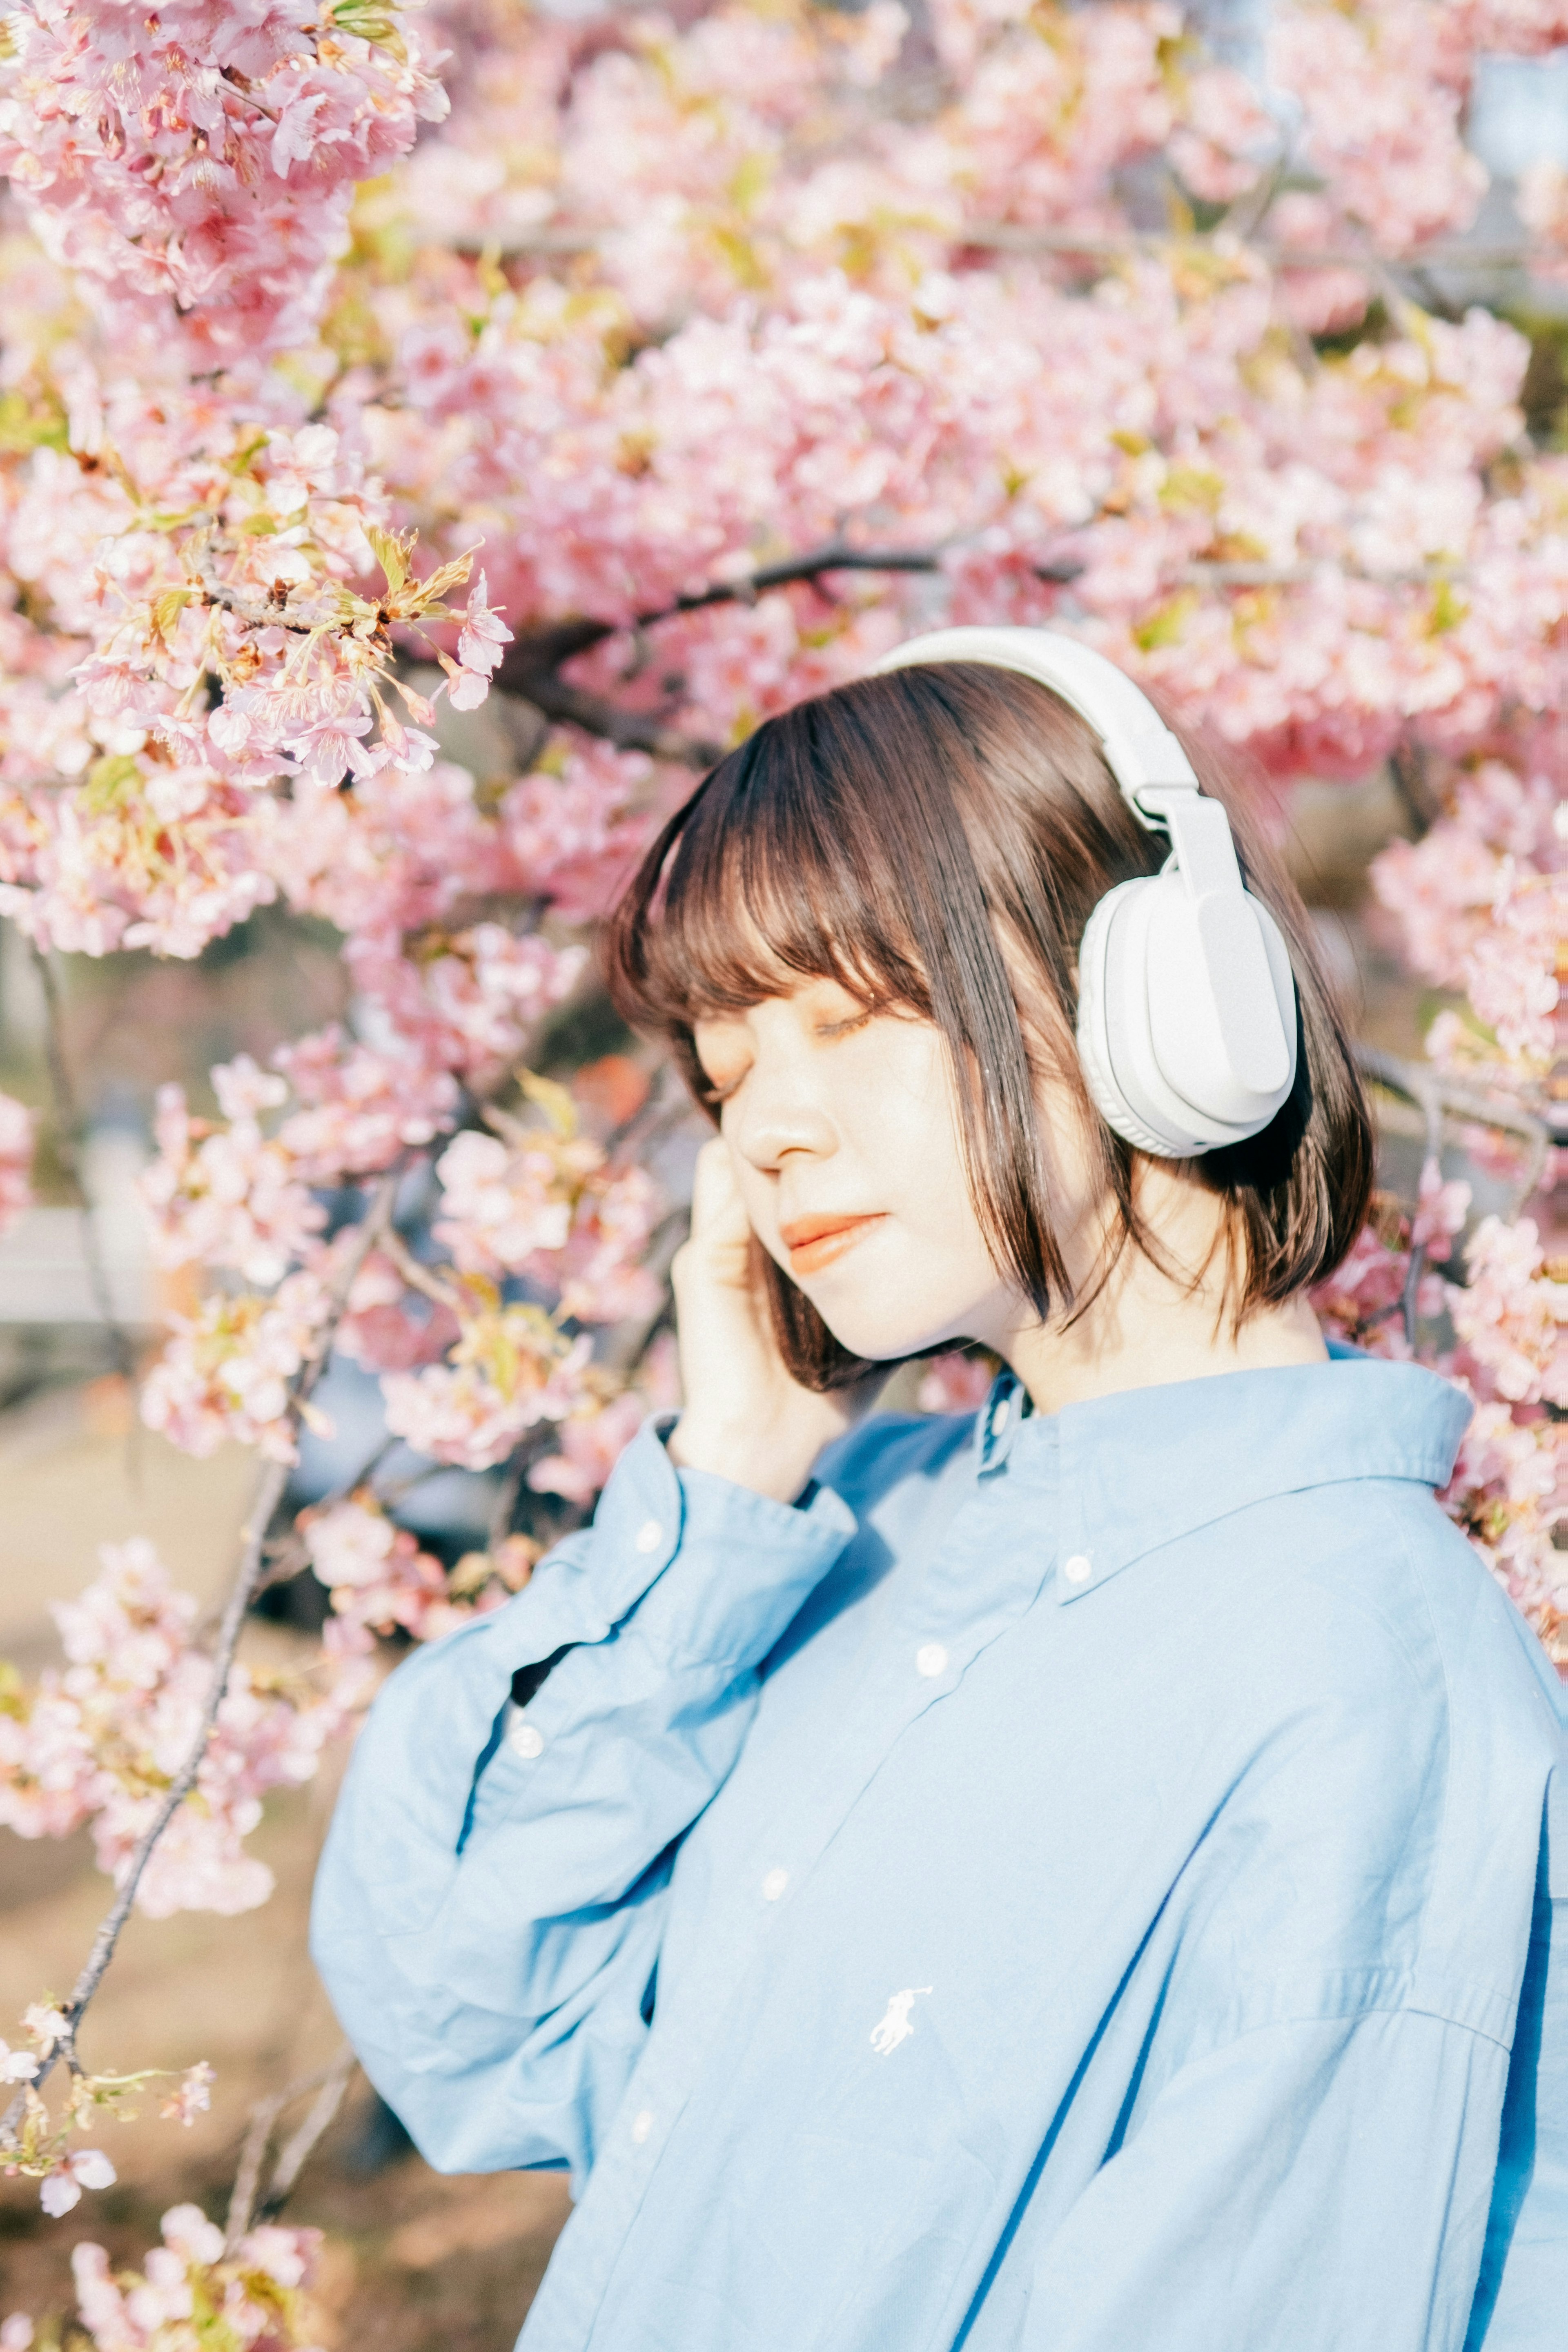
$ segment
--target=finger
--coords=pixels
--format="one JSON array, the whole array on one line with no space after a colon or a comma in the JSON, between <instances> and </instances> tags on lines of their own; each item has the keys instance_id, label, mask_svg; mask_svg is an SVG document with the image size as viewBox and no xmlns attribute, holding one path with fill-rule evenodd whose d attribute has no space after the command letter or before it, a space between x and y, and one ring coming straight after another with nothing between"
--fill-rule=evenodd
<instances>
[{"instance_id":1,"label":"finger","mask_svg":"<svg viewBox=\"0 0 1568 2352\"><path fill-rule=\"evenodd\" d=\"M702 1147L697 1158L694 1178L691 1221L692 1237L706 1243L734 1243L750 1236L750 1223L730 1149L721 1139L715 1139Z\"/></svg>"}]
</instances>

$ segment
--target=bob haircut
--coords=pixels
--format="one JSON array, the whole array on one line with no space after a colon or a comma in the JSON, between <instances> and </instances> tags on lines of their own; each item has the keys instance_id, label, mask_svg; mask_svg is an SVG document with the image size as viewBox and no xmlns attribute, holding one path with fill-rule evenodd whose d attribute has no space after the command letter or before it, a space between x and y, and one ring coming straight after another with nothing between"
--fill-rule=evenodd
<instances>
[{"instance_id":1,"label":"bob haircut","mask_svg":"<svg viewBox=\"0 0 1568 2352\"><path fill-rule=\"evenodd\" d=\"M1122 796L1089 726L1043 684L989 666L954 662L910 667L829 690L770 719L716 767L655 841L613 916L606 942L612 995L628 1021L668 1040L696 1098L716 1118L693 1042L693 1024L828 976L870 1005L910 1010L942 1028L954 1065L964 1161L975 1212L995 1263L1041 1314L1084 1310L1129 1243L1164 1263L1137 1209L1134 1150L1100 1117L1085 1087L1075 1045L1078 949L1094 903L1118 883L1161 869L1170 844L1141 824ZM1281 924L1297 980L1300 1047L1294 1091L1265 1131L1191 1163L1226 1203L1226 1302L1236 1323L1328 1274L1348 1252L1367 1212L1373 1176L1372 1129L1350 1049L1296 892L1218 767L1199 747L1193 761L1205 789L1227 805L1245 880ZM1114 1214L1108 1249L1089 1291L1075 1301L1056 1236L1035 1100L1046 1079L1072 1089ZM820 1391L847 1383L872 1369L841 1347L796 1286L765 1255L762 1268L782 1355L796 1381Z\"/></svg>"}]
</instances>

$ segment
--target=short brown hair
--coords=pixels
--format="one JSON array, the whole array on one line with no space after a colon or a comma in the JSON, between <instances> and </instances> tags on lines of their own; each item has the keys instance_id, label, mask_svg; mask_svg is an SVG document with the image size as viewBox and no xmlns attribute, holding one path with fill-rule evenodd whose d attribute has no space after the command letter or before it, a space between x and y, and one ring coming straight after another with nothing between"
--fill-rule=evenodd
<instances>
[{"instance_id":1,"label":"short brown hair","mask_svg":"<svg viewBox=\"0 0 1568 2352\"><path fill-rule=\"evenodd\" d=\"M1047 688L1018 675L975 664L940 663L869 677L812 698L769 720L710 773L655 842L612 919L607 947L612 992L626 1018L667 1038L695 1097L712 1111L691 1033L698 1019L742 1009L814 977L831 977L870 1003L909 1007L942 1029L955 1066L964 1154L975 1209L994 1260L1044 1317L1056 1303L1075 1306L1054 1230L1034 1105L1043 1073L1073 1087L1119 1217L1103 1278L1128 1241L1160 1257L1136 1211L1132 1150L1094 1109L1070 1042L1077 1016L1077 953L1092 906L1117 883L1159 871L1170 847L1130 810L1088 725ZM1226 803L1247 884L1273 910L1289 943L1298 990L1300 1048L1294 1093L1261 1135L1197 1160L1197 1171L1226 1201L1234 1318L1284 1298L1331 1271L1348 1252L1365 1215L1373 1177L1372 1129L1350 1047L1296 891L1212 751L1188 743L1204 788ZM868 1369L839 1346L801 1293L769 1258L764 1268L777 1333L790 1370L809 1387L834 1387ZM1020 1017L1018 982L1039 1001Z\"/></svg>"}]
</instances>

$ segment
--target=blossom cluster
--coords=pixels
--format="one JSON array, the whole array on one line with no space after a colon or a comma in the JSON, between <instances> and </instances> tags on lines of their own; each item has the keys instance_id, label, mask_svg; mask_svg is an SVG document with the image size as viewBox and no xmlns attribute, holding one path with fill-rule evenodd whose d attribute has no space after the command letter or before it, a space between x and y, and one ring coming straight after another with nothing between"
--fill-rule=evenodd
<instances>
[{"instance_id":1,"label":"blossom cluster","mask_svg":"<svg viewBox=\"0 0 1568 2352\"><path fill-rule=\"evenodd\" d=\"M71 2144L75 2133L93 2128L106 2115L129 2122L137 2111L132 2101L151 2083L169 2076L170 2069L145 2069L129 2074L89 2071L78 2065L69 2073L63 2111L53 2112L37 2086L54 2054L68 2042L70 2029L65 2011L49 2000L31 2003L20 2021L26 2045L15 2047L0 2039L0 2094L7 2102L6 2129L0 2138L0 2173L38 2180L41 2206L51 2218L59 2218L79 2205L83 2192L111 2187L117 2177L115 2167L101 2148ZM159 2116L189 2127L210 2105L214 2070L204 2061L186 2068L163 2100ZM12 2123L12 2100L20 2107L19 2120Z\"/></svg>"},{"instance_id":2,"label":"blossom cluster","mask_svg":"<svg viewBox=\"0 0 1568 2352\"><path fill-rule=\"evenodd\" d=\"M1462 1245L1464 1282L1455 1282L1437 1270L1452 1264L1472 1206L1469 1183L1443 1177L1435 1160L1423 1171L1415 1216L1384 1195L1347 1261L1312 1294L1319 1316L1340 1337L1375 1354L1406 1359L1416 1352L1458 1383L1474 1401L1475 1411L1442 1501L1536 1630L1560 1667L1568 1668L1568 1559L1554 1539L1568 1505L1568 1459L1559 1435L1560 1416L1568 1412L1568 1353L1562 1336L1568 1320L1568 1261L1548 1259L1533 1219L1480 1218ZM1452 1339L1433 1339L1446 1317Z\"/></svg>"},{"instance_id":3,"label":"blossom cluster","mask_svg":"<svg viewBox=\"0 0 1568 2352\"><path fill-rule=\"evenodd\" d=\"M405 155L418 123L446 113L446 93L426 68L408 8L341 0L323 9L312 0L161 0L156 11L133 12L111 0L26 0L7 16L8 57L0 78L0 161L49 255L89 282L109 326L144 340L152 357L175 339L178 362L191 373L298 343L309 331L331 271L347 244L347 216L355 184Z\"/></svg>"},{"instance_id":4,"label":"blossom cluster","mask_svg":"<svg viewBox=\"0 0 1568 2352\"><path fill-rule=\"evenodd\" d=\"M249 2231L230 2252L221 2231L195 2205L176 2206L162 2216L162 2243L144 2257L142 2270L114 2273L104 2248L89 2242L78 2244L72 2254L79 2327L100 2352L173 2352L198 2341L213 2352L322 2352L323 2337L310 2295L321 2232L265 2223ZM0 2352L27 2352L43 2343L26 2315L14 2314L0 2325Z\"/></svg>"},{"instance_id":5,"label":"blossom cluster","mask_svg":"<svg viewBox=\"0 0 1568 2352\"><path fill-rule=\"evenodd\" d=\"M1378 897L1398 920L1405 959L1422 977L1468 998L1468 1011L1451 1007L1442 1013L1427 1042L1435 1058L1537 1090L1565 1047L1561 982L1568 954L1568 882L1563 783L1544 768L1490 757L1458 766L1440 816L1418 842L1395 841L1375 860L1372 876ZM1550 751L1539 740L1519 746L1526 760Z\"/></svg>"},{"instance_id":6,"label":"blossom cluster","mask_svg":"<svg viewBox=\"0 0 1568 2352\"><path fill-rule=\"evenodd\" d=\"M75 1601L53 1605L67 1663L29 1687L13 1675L0 1689L0 1822L22 1836L62 1835L89 1822L100 1867L118 1881L193 1745L211 1686L212 1663L196 1637L197 1602L174 1588L150 1544L138 1539L103 1549L101 1573ZM138 1905L153 1917L192 1907L231 1913L252 1907L271 1893L271 1873L245 1845L268 1789L309 1780L321 1751L368 1694L361 1663L329 1654L321 1669L291 1677L242 1663L233 1669L191 1794L154 1849L138 1887Z\"/></svg>"}]
</instances>

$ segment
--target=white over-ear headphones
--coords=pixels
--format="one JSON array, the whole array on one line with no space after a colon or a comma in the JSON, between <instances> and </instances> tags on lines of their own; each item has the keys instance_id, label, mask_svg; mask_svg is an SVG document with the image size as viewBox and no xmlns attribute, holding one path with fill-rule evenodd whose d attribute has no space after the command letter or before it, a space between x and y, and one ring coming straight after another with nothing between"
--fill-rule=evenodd
<instances>
[{"instance_id":1,"label":"white over-ear headphones","mask_svg":"<svg viewBox=\"0 0 1568 2352\"><path fill-rule=\"evenodd\" d=\"M1131 678L1089 647L1055 632L1022 626L960 626L923 635L898 647L870 672L949 662L980 663L1030 676L1052 689L1090 725L1129 806L1147 828L1167 832L1173 853L1159 876L1136 877L1111 889L1093 908L1080 945L1077 1037L1086 1083L1111 1129L1139 1149L1163 1158L1185 1159L1258 1134L1268 1125L1293 1088L1297 1057L1297 1008L1289 952L1271 913L1243 887L1226 814L1218 801L1202 795L1187 755Z\"/></svg>"}]
</instances>

